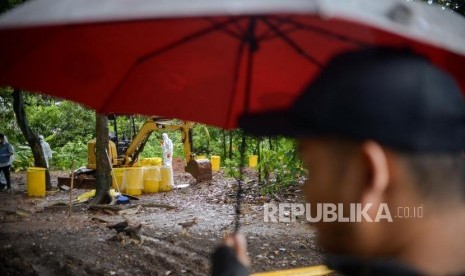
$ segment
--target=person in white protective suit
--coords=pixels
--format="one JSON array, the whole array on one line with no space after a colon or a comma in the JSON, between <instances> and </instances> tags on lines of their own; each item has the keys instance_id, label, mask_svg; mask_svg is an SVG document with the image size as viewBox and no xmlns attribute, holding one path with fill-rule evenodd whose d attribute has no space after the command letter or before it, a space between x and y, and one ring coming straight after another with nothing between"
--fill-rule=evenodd
<instances>
[{"instance_id":1,"label":"person in white protective suit","mask_svg":"<svg viewBox=\"0 0 465 276\"><path fill-rule=\"evenodd\" d=\"M162 140L163 156L163 166L168 166L172 167L172 161L173 147L173 143L166 133L164 133L162 134L163 142Z\"/></svg>"},{"instance_id":2,"label":"person in white protective suit","mask_svg":"<svg viewBox=\"0 0 465 276\"><path fill-rule=\"evenodd\" d=\"M48 169L49 167L49 161L52 157L52 152L49 144L44 140L44 136L43 135L39 135L39 139L40 143L43 153L46 163Z\"/></svg>"}]
</instances>

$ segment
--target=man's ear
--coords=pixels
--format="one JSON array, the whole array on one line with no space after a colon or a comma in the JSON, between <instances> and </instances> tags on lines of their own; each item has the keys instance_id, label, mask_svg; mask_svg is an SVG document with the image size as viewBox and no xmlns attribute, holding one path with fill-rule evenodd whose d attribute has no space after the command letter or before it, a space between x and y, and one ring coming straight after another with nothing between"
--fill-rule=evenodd
<instances>
[{"instance_id":1,"label":"man's ear","mask_svg":"<svg viewBox=\"0 0 465 276\"><path fill-rule=\"evenodd\" d=\"M389 169L388 162L385 150L377 143L373 141L367 141L362 143L362 152L366 166L367 175L366 176L365 183L361 196L361 203L364 204L370 203L377 204L383 202L383 196L388 186L389 180Z\"/></svg>"}]
</instances>

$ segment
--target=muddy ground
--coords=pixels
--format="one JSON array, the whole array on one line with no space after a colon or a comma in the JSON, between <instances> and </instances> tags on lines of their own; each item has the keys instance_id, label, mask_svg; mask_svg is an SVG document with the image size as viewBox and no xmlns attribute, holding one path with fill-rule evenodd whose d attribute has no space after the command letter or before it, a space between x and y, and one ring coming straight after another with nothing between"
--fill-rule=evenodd
<instances>
[{"instance_id":1,"label":"muddy ground","mask_svg":"<svg viewBox=\"0 0 465 276\"><path fill-rule=\"evenodd\" d=\"M0 192L0 275L208 275L210 268L210 255L219 240L233 228L236 181L224 177L222 171L215 173L212 182L196 183L190 175L182 171L182 163L175 167L175 184L187 186L167 193L147 194L140 196L140 200L132 200L128 209L119 214L117 210L89 209L87 204L75 205L70 216L68 207L59 205L69 202L69 191L49 192L44 198L28 198L26 191L26 174L22 172L12 174L13 194ZM248 171L250 182L246 184L243 204L242 231L247 237L253 272L259 272L321 264L323 256L321 251L315 243L315 230L302 220L294 223L267 223L263 221L263 204L271 202L302 202L300 185L294 186L274 197L262 196L254 179L255 171ZM121 233L107 227L126 220L129 227ZM64 172L52 172L52 183L56 186L56 177L68 174ZM89 190L77 189L72 192L73 198ZM183 228L180 223L196 221L189 229Z\"/></svg>"}]
</instances>

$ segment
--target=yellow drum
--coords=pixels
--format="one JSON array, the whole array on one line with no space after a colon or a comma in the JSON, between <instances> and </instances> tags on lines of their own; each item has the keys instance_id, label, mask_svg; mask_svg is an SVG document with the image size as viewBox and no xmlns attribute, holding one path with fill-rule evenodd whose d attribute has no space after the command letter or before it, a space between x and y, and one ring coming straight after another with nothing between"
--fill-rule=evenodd
<instances>
[{"instance_id":1,"label":"yellow drum","mask_svg":"<svg viewBox=\"0 0 465 276\"><path fill-rule=\"evenodd\" d=\"M136 163L140 166L161 166L162 164L162 158L158 157L155 157L151 158L142 158Z\"/></svg>"},{"instance_id":2,"label":"yellow drum","mask_svg":"<svg viewBox=\"0 0 465 276\"><path fill-rule=\"evenodd\" d=\"M220 156L212 155L211 157L212 171L219 171L220 169Z\"/></svg>"},{"instance_id":3,"label":"yellow drum","mask_svg":"<svg viewBox=\"0 0 465 276\"><path fill-rule=\"evenodd\" d=\"M123 191L123 178L125 170L125 168L112 168L114 176L112 179L112 187L116 190ZM118 184L118 188L117 186Z\"/></svg>"},{"instance_id":4,"label":"yellow drum","mask_svg":"<svg viewBox=\"0 0 465 276\"><path fill-rule=\"evenodd\" d=\"M161 180L160 184L159 191L164 192L171 191L173 187L174 182L173 179L173 172L171 167L169 166L163 166L160 168L161 176Z\"/></svg>"},{"instance_id":5,"label":"yellow drum","mask_svg":"<svg viewBox=\"0 0 465 276\"><path fill-rule=\"evenodd\" d=\"M142 168L140 167L126 167L125 170L123 180L123 190L125 190L128 195L134 195L134 196L143 194L142 193L143 185L143 179Z\"/></svg>"},{"instance_id":6,"label":"yellow drum","mask_svg":"<svg viewBox=\"0 0 465 276\"><path fill-rule=\"evenodd\" d=\"M152 165L150 166L161 166L162 164L162 158L158 157L153 157L155 158L150 158L151 160L150 164Z\"/></svg>"},{"instance_id":7,"label":"yellow drum","mask_svg":"<svg viewBox=\"0 0 465 276\"><path fill-rule=\"evenodd\" d=\"M249 158L249 167L251 168L255 168L257 166L258 162L258 156L256 155L250 155Z\"/></svg>"},{"instance_id":8,"label":"yellow drum","mask_svg":"<svg viewBox=\"0 0 465 276\"><path fill-rule=\"evenodd\" d=\"M27 171L27 192L28 196L37 196L41 197L45 196L46 192L45 173L46 169L45 168L35 167L30 167Z\"/></svg>"},{"instance_id":9,"label":"yellow drum","mask_svg":"<svg viewBox=\"0 0 465 276\"><path fill-rule=\"evenodd\" d=\"M152 166L148 167L144 167L144 175L143 179L144 183L144 188L143 186L144 193L157 193L159 190L160 182L161 178L160 169L158 166Z\"/></svg>"}]
</instances>

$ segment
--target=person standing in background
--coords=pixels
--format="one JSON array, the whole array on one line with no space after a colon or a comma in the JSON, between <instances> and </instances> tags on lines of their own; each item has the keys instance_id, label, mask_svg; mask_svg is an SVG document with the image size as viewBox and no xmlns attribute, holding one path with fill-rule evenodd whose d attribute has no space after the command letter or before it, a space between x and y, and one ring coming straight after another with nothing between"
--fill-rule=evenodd
<instances>
[{"instance_id":1,"label":"person standing in background","mask_svg":"<svg viewBox=\"0 0 465 276\"><path fill-rule=\"evenodd\" d=\"M43 135L39 135L39 139L40 143L43 153L46 163L48 169L49 167L49 160L53 157L51 149L49 144L44 140L44 136Z\"/></svg>"},{"instance_id":2,"label":"person standing in background","mask_svg":"<svg viewBox=\"0 0 465 276\"><path fill-rule=\"evenodd\" d=\"M172 166L172 161L173 147L173 143L166 133L164 133L162 134L163 142L162 140L163 156L163 166Z\"/></svg>"},{"instance_id":3,"label":"person standing in background","mask_svg":"<svg viewBox=\"0 0 465 276\"><path fill-rule=\"evenodd\" d=\"M6 141L4 134L0 133L0 172L3 173L6 183L6 190L9 192L11 192L10 169L10 168L12 157L14 153L13 147ZM0 186L0 190L3 190L5 186L1 185L3 186Z\"/></svg>"}]
</instances>

